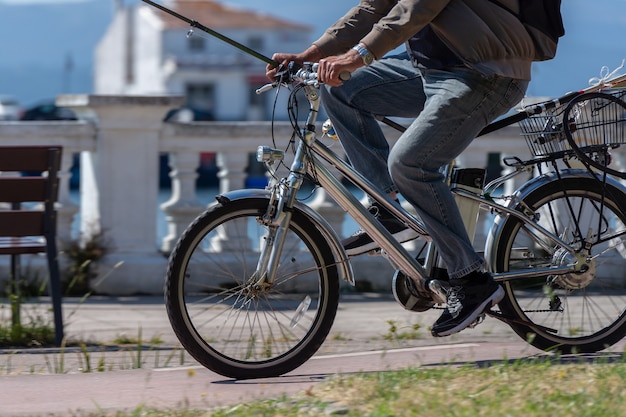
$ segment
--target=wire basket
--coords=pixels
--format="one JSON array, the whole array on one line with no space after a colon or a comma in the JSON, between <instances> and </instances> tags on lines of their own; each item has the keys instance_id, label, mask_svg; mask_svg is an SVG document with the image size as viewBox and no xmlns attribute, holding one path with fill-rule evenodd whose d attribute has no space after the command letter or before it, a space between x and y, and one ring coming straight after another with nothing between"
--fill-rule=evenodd
<instances>
[{"instance_id":1,"label":"wire basket","mask_svg":"<svg viewBox=\"0 0 626 417\"><path fill-rule=\"evenodd\" d=\"M571 151L564 132L562 117L563 112L566 106L560 105L541 114L532 116L519 122L519 126L522 132L521 134L524 138L532 154L539 157L561 152L567 152Z\"/></svg>"},{"instance_id":2,"label":"wire basket","mask_svg":"<svg viewBox=\"0 0 626 417\"><path fill-rule=\"evenodd\" d=\"M615 89L585 94L575 97L571 104L563 104L537 115L533 115L519 123L520 128L532 154L538 157L553 156L560 157L575 153L565 133L566 128L576 146L583 151L596 152L618 146L626 143L626 105L624 101L626 97L626 89ZM607 95L614 96L617 100L607 100ZM567 117L567 126L563 121Z\"/></svg>"}]
</instances>

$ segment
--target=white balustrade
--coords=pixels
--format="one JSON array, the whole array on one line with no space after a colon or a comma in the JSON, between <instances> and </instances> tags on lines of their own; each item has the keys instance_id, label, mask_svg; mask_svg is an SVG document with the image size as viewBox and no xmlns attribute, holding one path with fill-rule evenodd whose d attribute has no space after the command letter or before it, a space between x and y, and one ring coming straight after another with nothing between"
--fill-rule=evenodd
<instances>
[{"instance_id":1,"label":"white balustrade","mask_svg":"<svg viewBox=\"0 0 626 417\"><path fill-rule=\"evenodd\" d=\"M80 95L58 97L58 104L80 110L88 110L97 115L92 122L0 122L0 145L23 144L64 146L59 204L59 241L86 239L101 232L107 245L107 255L98 265L99 278L92 283L95 291L115 295L161 293L168 253L184 229L204 208L206 203L198 200L195 182L202 152L216 153L219 172L220 192L244 187L249 155L260 145L272 145L271 122L202 122L183 124L161 122L168 109L180 106L183 102L182 97L145 97ZM462 166L485 167L487 152L500 152L504 155L528 157L528 151L515 126L476 140L459 160ZM353 266L357 280L369 281L374 289L389 289L392 269L382 257L363 256L353 260ZM345 213L321 191L309 203L326 217L340 235ZM161 153L168 153L172 186L169 200L158 206L158 160ZM74 155L81 153L80 204L76 205L69 197L69 179ZM284 148L291 136L291 125L285 121L273 124L277 146ZM167 235L157 244L157 210L163 210L167 224ZM76 213L80 213L79 235L72 235L72 224ZM393 144L400 134L385 125L385 131ZM334 149L340 153L341 148L338 143Z\"/></svg>"}]
</instances>

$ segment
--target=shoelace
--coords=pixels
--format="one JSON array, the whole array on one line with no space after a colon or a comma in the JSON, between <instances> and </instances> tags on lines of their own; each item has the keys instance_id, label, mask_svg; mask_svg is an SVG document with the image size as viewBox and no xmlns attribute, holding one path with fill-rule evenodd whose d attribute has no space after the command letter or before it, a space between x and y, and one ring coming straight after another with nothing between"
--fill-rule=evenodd
<instances>
[{"instance_id":1,"label":"shoelace","mask_svg":"<svg viewBox=\"0 0 626 417\"><path fill-rule=\"evenodd\" d=\"M448 313L452 315L453 317L457 317L461 311L463 306L461 301L465 298L465 294L463 292L463 287L459 286L451 287L448 292L447 299L447 307Z\"/></svg>"},{"instance_id":2,"label":"shoelace","mask_svg":"<svg viewBox=\"0 0 626 417\"><path fill-rule=\"evenodd\" d=\"M351 235L352 237L362 235L360 234L364 234L366 233L363 229L359 229Z\"/></svg>"}]
</instances>

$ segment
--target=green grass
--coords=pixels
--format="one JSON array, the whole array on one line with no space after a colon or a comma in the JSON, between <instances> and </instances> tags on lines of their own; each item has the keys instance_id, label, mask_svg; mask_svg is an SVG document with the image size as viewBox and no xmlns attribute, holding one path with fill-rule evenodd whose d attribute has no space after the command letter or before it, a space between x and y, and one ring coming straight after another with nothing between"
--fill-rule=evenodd
<instances>
[{"instance_id":1,"label":"green grass","mask_svg":"<svg viewBox=\"0 0 626 417\"><path fill-rule=\"evenodd\" d=\"M394 320L387 320L387 324L390 326L387 333L383 335L384 339L389 341L412 340L420 338L420 330L422 326L419 322L407 325L402 325L398 322Z\"/></svg>"},{"instance_id":2,"label":"green grass","mask_svg":"<svg viewBox=\"0 0 626 417\"><path fill-rule=\"evenodd\" d=\"M626 416L626 362L623 358L617 362L599 361L595 363L567 363L544 359L528 361L504 362L486 367L466 366L446 366L414 368L398 371L367 373L333 377L297 395L247 403L215 410L157 410L142 406L129 413L99 414L84 414L79 417L167 417L210 417L285 416L355 416L383 417L394 416L447 417L502 416L511 417L574 416L579 417Z\"/></svg>"},{"instance_id":3,"label":"green grass","mask_svg":"<svg viewBox=\"0 0 626 417\"><path fill-rule=\"evenodd\" d=\"M0 304L0 348L19 346L30 347L53 346L55 338L55 331L46 311L21 309L21 317L13 320L9 317L11 313L9 305Z\"/></svg>"}]
</instances>

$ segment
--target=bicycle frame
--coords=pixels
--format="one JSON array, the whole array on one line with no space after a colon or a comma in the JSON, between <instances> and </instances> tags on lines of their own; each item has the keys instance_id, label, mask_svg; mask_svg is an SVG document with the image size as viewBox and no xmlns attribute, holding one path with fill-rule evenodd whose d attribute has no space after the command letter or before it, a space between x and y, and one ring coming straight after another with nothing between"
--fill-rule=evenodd
<instances>
[{"instance_id":1,"label":"bicycle frame","mask_svg":"<svg viewBox=\"0 0 626 417\"><path fill-rule=\"evenodd\" d=\"M275 199L277 210L272 203L266 220L268 224L276 226L261 253L258 272L268 271L258 276L258 285L267 285L273 282L277 256L283 245L281 229L287 226L288 217L282 208L292 208L296 194L307 173L315 179L332 199L354 219L358 225L378 243L381 251L396 267L415 280L420 289L424 291L428 288L435 296L437 302L445 302L445 296L439 283L435 280L430 279L431 272L438 261L436 251L423 223L381 192L370 182L345 162L334 152L317 139L314 128L320 105L320 99L317 89L316 80L309 80L304 89L310 103L306 126L301 133L289 174L283 181L274 185L273 199ZM483 196L458 188L451 191L462 200L486 207L501 215L514 216L537 233L548 242L569 252L575 262L565 265L497 273L493 274L494 279L501 282L549 274L564 274L579 271L586 259L577 253L575 249L559 237L544 228L522 212L509 208ZM332 166L354 185L380 204L417 233L428 242L429 248L424 267L398 242L391 235L330 170L327 165ZM523 171L519 169L515 172L492 182L498 185Z\"/></svg>"}]
</instances>

